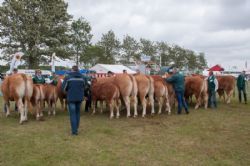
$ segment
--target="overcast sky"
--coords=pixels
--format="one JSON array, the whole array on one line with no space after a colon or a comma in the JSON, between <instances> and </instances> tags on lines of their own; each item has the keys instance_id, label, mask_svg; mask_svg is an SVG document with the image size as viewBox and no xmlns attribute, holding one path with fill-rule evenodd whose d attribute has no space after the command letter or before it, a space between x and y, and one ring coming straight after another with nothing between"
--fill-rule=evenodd
<instances>
[{"instance_id":1,"label":"overcast sky","mask_svg":"<svg viewBox=\"0 0 250 166\"><path fill-rule=\"evenodd\" d=\"M69 7L69 13L76 18L81 16L91 23L94 43L100 39L103 33L107 33L108 30L112 29L120 40L127 34L132 36L138 39L142 37L154 41L165 41L171 44L176 44L193 50L199 52L204 52L208 61L209 66L216 64L220 64L227 68L230 66L244 66L247 59L248 61L248 69L250 66L250 0L67 0Z\"/></svg>"}]
</instances>

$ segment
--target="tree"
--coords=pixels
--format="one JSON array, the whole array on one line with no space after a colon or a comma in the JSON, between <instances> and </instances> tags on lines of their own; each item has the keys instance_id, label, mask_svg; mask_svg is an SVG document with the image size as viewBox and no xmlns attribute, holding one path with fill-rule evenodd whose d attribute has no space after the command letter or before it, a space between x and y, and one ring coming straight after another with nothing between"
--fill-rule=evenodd
<instances>
[{"instance_id":1,"label":"tree","mask_svg":"<svg viewBox=\"0 0 250 166\"><path fill-rule=\"evenodd\" d=\"M104 55L105 59L104 59L103 63L111 63L111 64L116 62L116 58L118 58L119 54L120 42L116 37L113 31L111 30L104 34L103 33L101 40L96 44L99 46L103 48L104 50Z\"/></svg>"},{"instance_id":2,"label":"tree","mask_svg":"<svg viewBox=\"0 0 250 166\"><path fill-rule=\"evenodd\" d=\"M137 41L132 37L128 35L127 34L123 40L122 46L121 46L124 53L123 53L122 57L123 59L123 63L128 63L130 60L130 58L137 59L139 59L140 58L138 54L139 49L139 45Z\"/></svg>"},{"instance_id":3,"label":"tree","mask_svg":"<svg viewBox=\"0 0 250 166\"><path fill-rule=\"evenodd\" d=\"M140 45L141 53L147 55L147 56L151 56L151 60L153 60L154 62L157 48L154 44L155 43L151 41L146 39L141 38L140 41Z\"/></svg>"},{"instance_id":4,"label":"tree","mask_svg":"<svg viewBox=\"0 0 250 166\"><path fill-rule=\"evenodd\" d=\"M202 52L200 52L197 57L198 68L201 69L203 69L207 67L207 62L205 58L205 54Z\"/></svg>"},{"instance_id":5,"label":"tree","mask_svg":"<svg viewBox=\"0 0 250 166\"><path fill-rule=\"evenodd\" d=\"M197 60L197 56L195 55L194 51L190 50L185 50L185 58L187 61L187 66L189 70L193 70L197 68L198 68Z\"/></svg>"},{"instance_id":6,"label":"tree","mask_svg":"<svg viewBox=\"0 0 250 166\"><path fill-rule=\"evenodd\" d=\"M69 41L69 37L66 32L68 31L68 21L72 18L67 12L68 4L61 0L52 0L54 1L46 0L41 1L33 0L22 0L18 1L14 0L5 0L0 7L0 46L4 51L4 53L13 53L17 51L20 51L24 53L23 59L25 60L29 68L33 68L38 67L39 63L49 61L53 52L56 52L57 56L66 58L69 54L66 50L66 46ZM8 59L8 55L4 57Z\"/></svg>"},{"instance_id":7,"label":"tree","mask_svg":"<svg viewBox=\"0 0 250 166\"><path fill-rule=\"evenodd\" d=\"M71 25L71 44L70 46L71 52L74 56L76 63L77 67L79 64L79 60L84 59L87 59L85 58L84 58L84 54L86 50L86 49L89 45L93 35L89 32L91 32L91 27L89 23L83 18L82 17L77 20L73 21Z\"/></svg>"},{"instance_id":8,"label":"tree","mask_svg":"<svg viewBox=\"0 0 250 166\"><path fill-rule=\"evenodd\" d=\"M157 42L157 51L159 55L160 57L161 55L161 65L168 65L172 60L170 56L170 49L171 49L166 42Z\"/></svg>"},{"instance_id":9,"label":"tree","mask_svg":"<svg viewBox=\"0 0 250 166\"><path fill-rule=\"evenodd\" d=\"M88 46L86 49L84 56L83 57L82 55L80 60L84 62L85 67L88 67L86 68L93 66L98 63L103 63L105 61L105 57L104 55L105 51L102 47L98 46Z\"/></svg>"}]
</instances>

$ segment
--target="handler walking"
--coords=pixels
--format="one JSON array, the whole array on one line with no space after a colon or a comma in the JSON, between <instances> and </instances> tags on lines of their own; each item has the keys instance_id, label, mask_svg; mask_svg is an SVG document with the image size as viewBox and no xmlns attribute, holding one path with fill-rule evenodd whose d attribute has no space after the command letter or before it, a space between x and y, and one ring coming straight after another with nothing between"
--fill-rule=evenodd
<instances>
[{"instance_id":1,"label":"handler walking","mask_svg":"<svg viewBox=\"0 0 250 166\"><path fill-rule=\"evenodd\" d=\"M71 130L72 135L78 135L78 131L80 120L80 110L81 104L84 98L84 94L85 82L84 76L80 73L78 67L73 65L72 70L65 78L63 82L62 87L63 91L67 92L67 96L68 108L70 116Z\"/></svg>"},{"instance_id":2,"label":"handler walking","mask_svg":"<svg viewBox=\"0 0 250 166\"><path fill-rule=\"evenodd\" d=\"M242 102L242 98L241 94L243 93L245 104L247 104L246 88L246 78L245 71L244 71L238 76L237 81L237 85L239 97L239 101L240 103Z\"/></svg>"},{"instance_id":3,"label":"handler walking","mask_svg":"<svg viewBox=\"0 0 250 166\"><path fill-rule=\"evenodd\" d=\"M184 76L178 72L177 73L177 69L174 68L173 70L172 68L173 74L171 77L167 78L166 77L166 81L172 84L173 84L173 85L175 92L176 97L178 102L178 114L181 114L182 108L183 106L185 109L187 115L189 113L188 108L186 102L184 98L184 89L185 91L184 84Z\"/></svg>"}]
</instances>

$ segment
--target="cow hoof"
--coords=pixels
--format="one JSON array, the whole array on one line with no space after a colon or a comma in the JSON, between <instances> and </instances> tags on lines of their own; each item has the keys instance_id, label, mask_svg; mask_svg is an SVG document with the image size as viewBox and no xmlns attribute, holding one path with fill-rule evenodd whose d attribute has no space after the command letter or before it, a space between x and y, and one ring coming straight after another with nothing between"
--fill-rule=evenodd
<instances>
[{"instance_id":1,"label":"cow hoof","mask_svg":"<svg viewBox=\"0 0 250 166\"><path fill-rule=\"evenodd\" d=\"M110 119L113 119L113 116L111 116Z\"/></svg>"},{"instance_id":2,"label":"cow hoof","mask_svg":"<svg viewBox=\"0 0 250 166\"><path fill-rule=\"evenodd\" d=\"M145 115L142 115L142 118L145 118Z\"/></svg>"},{"instance_id":3,"label":"cow hoof","mask_svg":"<svg viewBox=\"0 0 250 166\"><path fill-rule=\"evenodd\" d=\"M171 115L171 112L168 112L168 115Z\"/></svg>"},{"instance_id":4,"label":"cow hoof","mask_svg":"<svg viewBox=\"0 0 250 166\"><path fill-rule=\"evenodd\" d=\"M137 115L134 115L134 118L137 118Z\"/></svg>"},{"instance_id":5,"label":"cow hoof","mask_svg":"<svg viewBox=\"0 0 250 166\"><path fill-rule=\"evenodd\" d=\"M160 113L162 112L158 112L158 115L162 114Z\"/></svg>"},{"instance_id":6,"label":"cow hoof","mask_svg":"<svg viewBox=\"0 0 250 166\"><path fill-rule=\"evenodd\" d=\"M11 114L6 114L6 118L8 118L10 115Z\"/></svg>"},{"instance_id":7,"label":"cow hoof","mask_svg":"<svg viewBox=\"0 0 250 166\"><path fill-rule=\"evenodd\" d=\"M22 125L23 123L23 121L20 121L19 124Z\"/></svg>"},{"instance_id":8,"label":"cow hoof","mask_svg":"<svg viewBox=\"0 0 250 166\"><path fill-rule=\"evenodd\" d=\"M119 116L117 116L116 119L119 119Z\"/></svg>"}]
</instances>

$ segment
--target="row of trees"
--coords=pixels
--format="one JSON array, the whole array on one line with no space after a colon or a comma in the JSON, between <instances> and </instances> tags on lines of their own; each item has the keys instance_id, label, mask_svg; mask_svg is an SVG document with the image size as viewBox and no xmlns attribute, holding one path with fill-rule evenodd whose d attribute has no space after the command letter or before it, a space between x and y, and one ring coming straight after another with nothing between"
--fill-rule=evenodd
<instances>
[{"instance_id":1,"label":"row of trees","mask_svg":"<svg viewBox=\"0 0 250 166\"><path fill-rule=\"evenodd\" d=\"M116 37L115 33L111 30L101 36L103 37L95 44L91 43L92 37L90 24L84 18L80 18L74 21L72 16L68 14L67 9L68 5L64 1L58 0L49 1L49 0L40 1L34 0L24 0L20 1L12 0L5 0L0 7L0 48L3 49L4 56L2 58L9 60L9 56L15 52L20 51L24 53L24 57L23 57L29 68L35 68L42 63L50 62L52 53L55 52L58 57L63 58L70 58L75 60L78 65L80 63L86 66L91 66L97 63L128 63L139 60L141 55L146 55L151 56L151 60L159 63L161 58L162 65L168 65L171 61L175 62L178 67L187 67L191 70L197 68L201 69L207 66L204 53L198 53L198 54L191 50L185 49L177 45L170 45L165 42L155 42L142 38L138 41L134 38L128 35L124 36L123 40L121 41Z\"/></svg>"}]
</instances>

